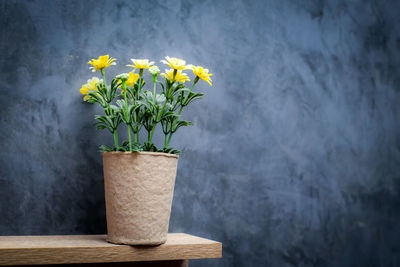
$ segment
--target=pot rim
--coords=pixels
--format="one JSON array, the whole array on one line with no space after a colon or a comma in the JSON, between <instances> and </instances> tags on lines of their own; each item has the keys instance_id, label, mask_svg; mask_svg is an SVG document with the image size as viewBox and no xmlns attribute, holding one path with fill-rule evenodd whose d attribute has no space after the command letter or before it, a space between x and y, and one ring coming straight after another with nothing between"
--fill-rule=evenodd
<instances>
[{"instance_id":1,"label":"pot rim","mask_svg":"<svg viewBox=\"0 0 400 267\"><path fill-rule=\"evenodd\" d=\"M175 158L179 158L179 155L175 154L166 153L162 152L157 152L143 151L139 152L133 151L125 151L127 152L121 151L104 151L106 152L102 152L102 156L116 154L121 155L125 155L127 156L138 153L140 155L160 156L170 157Z\"/></svg>"}]
</instances>

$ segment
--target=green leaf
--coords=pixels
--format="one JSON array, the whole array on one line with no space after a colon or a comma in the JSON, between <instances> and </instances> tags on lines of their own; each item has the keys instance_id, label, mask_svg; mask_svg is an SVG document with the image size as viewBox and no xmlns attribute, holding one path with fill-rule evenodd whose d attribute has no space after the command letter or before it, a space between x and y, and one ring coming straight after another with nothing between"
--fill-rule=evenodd
<instances>
[{"instance_id":1,"label":"green leaf","mask_svg":"<svg viewBox=\"0 0 400 267\"><path fill-rule=\"evenodd\" d=\"M160 149L156 152L159 152L173 154L177 154L178 154L178 155L182 152L178 150L174 150L173 148L162 148L164 149Z\"/></svg>"},{"instance_id":2,"label":"green leaf","mask_svg":"<svg viewBox=\"0 0 400 267\"><path fill-rule=\"evenodd\" d=\"M111 88L112 90L116 90L118 87L118 83L119 79L115 78L113 78L111 82Z\"/></svg>"},{"instance_id":3,"label":"green leaf","mask_svg":"<svg viewBox=\"0 0 400 267\"><path fill-rule=\"evenodd\" d=\"M121 146L123 147L127 147L129 145L129 141L125 140L126 141L122 142Z\"/></svg>"},{"instance_id":4,"label":"green leaf","mask_svg":"<svg viewBox=\"0 0 400 267\"><path fill-rule=\"evenodd\" d=\"M98 130L102 130L106 128L108 128L104 125L98 124L100 125L96 125L96 129Z\"/></svg>"},{"instance_id":5,"label":"green leaf","mask_svg":"<svg viewBox=\"0 0 400 267\"><path fill-rule=\"evenodd\" d=\"M118 100L116 100L116 105L120 107L121 108L123 108L125 105L125 101L120 99Z\"/></svg>"},{"instance_id":6,"label":"green leaf","mask_svg":"<svg viewBox=\"0 0 400 267\"><path fill-rule=\"evenodd\" d=\"M166 99L165 95L163 94L156 94L155 100L156 104L160 104L163 103Z\"/></svg>"},{"instance_id":7,"label":"green leaf","mask_svg":"<svg viewBox=\"0 0 400 267\"><path fill-rule=\"evenodd\" d=\"M143 151L156 152L158 151L158 149L153 143L145 142L143 146Z\"/></svg>"},{"instance_id":8,"label":"green leaf","mask_svg":"<svg viewBox=\"0 0 400 267\"><path fill-rule=\"evenodd\" d=\"M182 100L182 106L186 106L195 100L200 99L204 96L204 93L198 93L190 92L186 98Z\"/></svg>"},{"instance_id":9,"label":"green leaf","mask_svg":"<svg viewBox=\"0 0 400 267\"><path fill-rule=\"evenodd\" d=\"M160 86L161 85L163 92L165 92L165 87L163 83L159 82Z\"/></svg>"},{"instance_id":10,"label":"green leaf","mask_svg":"<svg viewBox=\"0 0 400 267\"><path fill-rule=\"evenodd\" d=\"M104 145L100 145L102 146L99 146L99 151L102 152L109 152L113 151L113 149L108 147Z\"/></svg>"},{"instance_id":11,"label":"green leaf","mask_svg":"<svg viewBox=\"0 0 400 267\"><path fill-rule=\"evenodd\" d=\"M178 121L175 126L174 129L173 128L171 132L174 133L181 127L184 126L189 126L193 125L193 122L183 121Z\"/></svg>"},{"instance_id":12,"label":"green leaf","mask_svg":"<svg viewBox=\"0 0 400 267\"><path fill-rule=\"evenodd\" d=\"M114 112L118 112L119 110L118 106L114 105L110 105L110 107Z\"/></svg>"}]
</instances>

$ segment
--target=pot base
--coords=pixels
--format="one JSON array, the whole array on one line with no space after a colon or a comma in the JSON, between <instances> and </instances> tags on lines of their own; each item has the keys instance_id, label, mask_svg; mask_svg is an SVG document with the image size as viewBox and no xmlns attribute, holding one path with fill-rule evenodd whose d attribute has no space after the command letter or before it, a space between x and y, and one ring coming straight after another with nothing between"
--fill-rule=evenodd
<instances>
[{"instance_id":1,"label":"pot base","mask_svg":"<svg viewBox=\"0 0 400 267\"><path fill-rule=\"evenodd\" d=\"M134 240L121 238L119 239L113 239L111 240L107 235L106 241L113 244L132 245L139 245L152 246L156 246L164 244L167 240L168 239L162 240Z\"/></svg>"}]
</instances>

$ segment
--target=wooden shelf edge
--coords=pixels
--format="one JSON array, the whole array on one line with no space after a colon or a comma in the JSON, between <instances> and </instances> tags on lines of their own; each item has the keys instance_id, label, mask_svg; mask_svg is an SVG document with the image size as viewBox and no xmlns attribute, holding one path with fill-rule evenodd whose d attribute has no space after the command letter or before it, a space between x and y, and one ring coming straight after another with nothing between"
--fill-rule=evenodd
<instances>
[{"instance_id":1,"label":"wooden shelf edge","mask_svg":"<svg viewBox=\"0 0 400 267\"><path fill-rule=\"evenodd\" d=\"M151 247L138 246L118 245L110 244L105 241L105 235L73 236L38 236L0 237L0 266L11 265L63 264L86 263L136 262L141 261L187 260L192 259L217 258L222 258L222 243L186 234L169 234L167 242L163 245Z\"/></svg>"}]
</instances>

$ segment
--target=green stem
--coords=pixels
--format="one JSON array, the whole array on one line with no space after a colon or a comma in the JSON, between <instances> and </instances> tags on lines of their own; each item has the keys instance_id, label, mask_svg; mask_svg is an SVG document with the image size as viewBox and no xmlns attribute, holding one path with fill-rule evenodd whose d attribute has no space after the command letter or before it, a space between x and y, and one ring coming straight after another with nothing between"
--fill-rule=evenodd
<instances>
[{"instance_id":1,"label":"green stem","mask_svg":"<svg viewBox=\"0 0 400 267\"><path fill-rule=\"evenodd\" d=\"M197 75L196 77L190 89L190 90L186 96L182 103L186 102L189 95L192 90L197 82L199 81L199 77ZM181 109L182 111L182 106Z\"/></svg>"},{"instance_id":2,"label":"green stem","mask_svg":"<svg viewBox=\"0 0 400 267\"><path fill-rule=\"evenodd\" d=\"M118 134L116 129L113 134L114 136L114 144L117 152L119 149L118 138Z\"/></svg>"},{"instance_id":3,"label":"green stem","mask_svg":"<svg viewBox=\"0 0 400 267\"><path fill-rule=\"evenodd\" d=\"M172 81L169 85L167 90L166 91L166 95L167 99L170 93L171 88L172 89L175 82L175 78L177 73L177 71L175 68L173 72L173 77Z\"/></svg>"},{"instance_id":4,"label":"green stem","mask_svg":"<svg viewBox=\"0 0 400 267\"><path fill-rule=\"evenodd\" d=\"M104 86L107 87L106 82L105 74L104 69L101 69L101 72L103 80Z\"/></svg>"},{"instance_id":5,"label":"green stem","mask_svg":"<svg viewBox=\"0 0 400 267\"><path fill-rule=\"evenodd\" d=\"M181 106L179 112L178 113L178 117L180 115L183 109L183 106Z\"/></svg>"},{"instance_id":6,"label":"green stem","mask_svg":"<svg viewBox=\"0 0 400 267\"><path fill-rule=\"evenodd\" d=\"M138 134L137 132L134 132L134 140L135 144L138 144L139 143L139 139ZM136 126L136 114L134 114L134 118L135 124Z\"/></svg>"},{"instance_id":7,"label":"green stem","mask_svg":"<svg viewBox=\"0 0 400 267\"><path fill-rule=\"evenodd\" d=\"M190 90L186 96L182 103L186 102L190 92L191 92L195 85L199 80L199 78L197 75L196 77L190 89ZM172 126L172 129L173 131L176 126L176 124L183 109L183 108L182 104L178 113L178 116L175 120ZM166 142L164 142L164 147L167 148L168 148L169 145L171 140L172 136L173 133L171 132L168 137L168 141L165 137Z\"/></svg>"},{"instance_id":8,"label":"green stem","mask_svg":"<svg viewBox=\"0 0 400 267\"><path fill-rule=\"evenodd\" d=\"M157 117L157 122L161 121L160 120L161 115L162 115L166 105L167 101L166 99L164 103L164 104L160 112Z\"/></svg>"},{"instance_id":9,"label":"green stem","mask_svg":"<svg viewBox=\"0 0 400 267\"><path fill-rule=\"evenodd\" d=\"M165 148L168 148L169 145L172 137L172 133L169 134L171 135L169 135L167 143Z\"/></svg>"},{"instance_id":10,"label":"green stem","mask_svg":"<svg viewBox=\"0 0 400 267\"><path fill-rule=\"evenodd\" d=\"M173 125L172 124L172 129L177 126L176 125L176 124L179 118L179 117L175 119ZM168 141L167 145L169 145L170 141L172 137L173 132L172 134L172 132L169 134ZM178 113L178 116L181 114L183 107L182 105Z\"/></svg>"},{"instance_id":11,"label":"green stem","mask_svg":"<svg viewBox=\"0 0 400 267\"><path fill-rule=\"evenodd\" d=\"M138 134L139 133L135 132L134 133L135 144L139 144L139 139ZM135 110L133 114L134 116L134 120L136 126L137 124L136 111Z\"/></svg>"},{"instance_id":12,"label":"green stem","mask_svg":"<svg viewBox=\"0 0 400 267\"><path fill-rule=\"evenodd\" d=\"M177 71L178 70L174 69L173 74L173 78L172 85L175 81L175 79L177 72Z\"/></svg>"},{"instance_id":13,"label":"green stem","mask_svg":"<svg viewBox=\"0 0 400 267\"><path fill-rule=\"evenodd\" d=\"M153 76L153 103L155 105L156 89L156 78L157 77ZM150 140L151 142L156 126L155 124L152 128L150 135ZM165 101L164 105L162 109L161 114L162 114L166 101ZM157 116L157 120L158 118L160 116Z\"/></svg>"},{"instance_id":14,"label":"green stem","mask_svg":"<svg viewBox=\"0 0 400 267\"><path fill-rule=\"evenodd\" d=\"M129 151L132 151L132 147L131 134L131 129L129 124L130 120L128 112L127 92L127 90L126 85L124 80L123 82L122 80L122 85L125 92L124 91L125 108L125 112L126 118L125 118L127 122L128 135L129 147Z\"/></svg>"},{"instance_id":15,"label":"green stem","mask_svg":"<svg viewBox=\"0 0 400 267\"><path fill-rule=\"evenodd\" d=\"M148 131L148 143L151 143L152 141L151 131Z\"/></svg>"},{"instance_id":16,"label":"green stem","mask_svg":"<svg viewBox=\"0 0 400 267\"><path fill-rule=\"evenodd\" d=\"M153 103L155 104L156 90L156 81L157 80L153 79L153 84L154 82L153 89Z\"/></svg>"},{"instance_id":17,"label":"green stem","mask_svg":"<svg viewBox=\"0 0 400 267\"><path fill-rule=\"evenodd\" d=\"M129 146L129 151L132 151L132 147L131 132L131 128L129 124L127 126L128 130L128 134Z\"/></svg>"},{"instance_id":18,"label":"green stem","mask_svg":"<svg viewBox=\"0 0 400 267\"><path fill-rule=\"evenodd\" d=\"M140 69L139 72L139 79L138 94L136 95L139 95L139 91L140 92L142 88L143 78L142 79L143 75L143 69Z\"/></svg>"},{"instance_id":19,"label":"green stem","mask_svg":"<svg viewBox=\"0 0 400 267\"><path fill-rule=\"evenodd\" d=\"M151 141L153 136L156 126L155 124L152 128L150 135L150 139Z\"/></svg>"},{"instance_id":20,"label":"green stem","mask_svg":"<svg viewBox=\"0 0 400 267\"><path fill-rule=\"evenodd\" d=\"M167 148L168 147L167 142L167 135L168 137L167 133L165 136L164 143L164 148Z\"/></svg>"}]
</instances>

